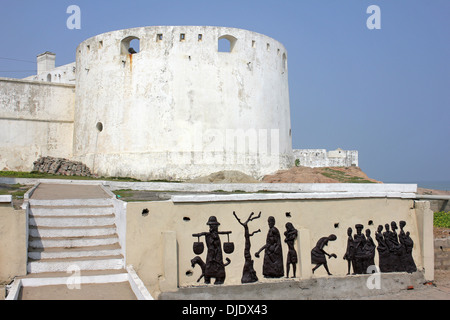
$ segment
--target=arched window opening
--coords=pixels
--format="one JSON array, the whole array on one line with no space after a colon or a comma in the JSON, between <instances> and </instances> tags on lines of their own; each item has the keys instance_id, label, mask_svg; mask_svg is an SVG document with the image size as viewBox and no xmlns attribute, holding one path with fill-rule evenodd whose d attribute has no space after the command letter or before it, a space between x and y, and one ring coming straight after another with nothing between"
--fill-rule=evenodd
<instances>
[{"instance_id":1,"label":"arched window opening","mask_svg":"<svg viewBox=\"0 0 450 320\"><path fill-rule=\"evenodd\" d=\"M47 82L51 82L52 77L51 74L48 74L47 77Z\"/></svg>"},{"instance_id":2,"label":"arched window opening","mask_svg":"<svg viewBox=\"0 0 450 320\"><path fill-rule=\"evenodd\" d=\"M287 69L287 58L286 53L283 53L282 58L282 65L283 71L286 71Z\"/></svg>"},{"instance_id":3,"label":"arched window opening","mask_svg":"<svg viewBox=\"0 0 450 320\"><path fill-rule=\"evenodd\" d=\"M218 44L218 52L224 52L229 53L233 52L237 39L234 37L230 35L226 35L219 37Z\"/></svg>"},{"instance_id":4,"label":"arched window opening","mask_svg":"<svg viewBox=\"0 0 450 320\"><path fill-rule=\"evenodd\" d=\"M139 53L140 51L140 39L134 36L124 38L121 42L121 54L125 55L128 54L132 54Z\"/></svg>"}]
</instances>

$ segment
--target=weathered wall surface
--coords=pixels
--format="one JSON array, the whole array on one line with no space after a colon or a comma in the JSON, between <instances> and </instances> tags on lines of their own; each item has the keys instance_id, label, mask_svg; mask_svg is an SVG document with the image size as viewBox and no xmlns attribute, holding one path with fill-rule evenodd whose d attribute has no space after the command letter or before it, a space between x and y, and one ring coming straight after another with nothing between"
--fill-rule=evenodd
<instances>
[{"instance_id":1,"label":"weathered wall surface","mask_svg":"<svg viewBox=\"0 0 450 320\"><path fill-rule=\"evenodd\" d=\"M243 223L253 211L256 215L261 211L261 217L249 223L249 231L262 230L251 238L251 254L254 261L254 267L260 282L277 281L264 278L262 274L263 252L258 260L254 255L265 243L268 230L267 220L269 216L275 217L277 227L281 235L284 268L286 268L287 246L284 242L285 223L290 222L300 231L295 246L300 259L297 269L297 277L308 280L311 276L310 252L320 238L332 234L337 235L337 240L329 243L324 251L337 254L337 259L329 259L328 264L331 274L343 277L347 272L347 262L343 259L347 244L347 228L351 226L355 235L355 224L363 224L365 230L370 228L372 238L376 245L375 232L378 226L395 221L398 226L400 220L406 221L405 232L409 231L414 242L413 257L419 270L424 269L423 251L424 233L420 228L424 225L422 221L417 221L432 212L415 212L414 201L405 199L348 199L269 201L241 201L202 203L174 203L170 201L158 202L127 203L127 237L126 241L127 263L133 265L141 278L150 289L153 295L157 295L159 291L170 291L174 285L187 286L203 285L204 279L197 283L197 279L201 276L200 266L192 267L191 260L196 256L193 251L193 243L198 240L191 234L209 231L206 224L210 216L216 216L220 224L219 231L231 231L230 241L234 242L235 249L232 254L223 254L232 261L226 268L226 276L225 285L236 285L240 284L244 262L244 229L233 216L234 210ZM326 277L325 270L321 266L312 277ZM227 235L221 235L221 243L227 242ZM200 255L205 262L207 248L205 244L205 252ZM375 256L375 263L378 264L378 252ZM143 209L148 209L148 213L143 215ZM203 236L200 241L205 241Z\"/></svg>"},{"instance_id":2,"label":"weathered wall surface","mask_svg":"<svg viewBox=\"0 0 450 320\"><path fill-rule=\"evenodd\" d=\"M14 277L18 276L22 276L26 274L27 253L27 245L26 230L27 226L25 210L15 210L9 205L0 204L0 262L1 266L0 271L0 284L9 284Z\"/></svg>"},{"instance_id":3,"label":"weathered wall surface","mask_svg":"<svg viewBox=\"0 0 450 320\"><path fill-rule=\"evenodd\" d=\"M437 269L446 270L450 270L450 237L445 238L435 239L434 244L435 264L435 268Z\"/></svg>"},{"instance_id":4,"label":"weathered wall surface","mask_svg":"<svg viewBox=\"0 0 450 320\"><path fill-rule=\"evenodd\" d=\"M324 149L294 149L293 154L294 162L297 158L300 162L299 163L300 166L311 167L337 167L344 166L342 167L358 166L358 151L354 150L342 150L340 149L328 151Z\"/></svg>"},{"instance_id":5,"label":"weathered wall surface","mask_svg":"<svg viewBox=\"0 0 450 320\"><path fill-rule=\"evenodd\" d=\"M43 82L35 82L1 78L0 85L0 170L31 171L35 160L41 156L70 157L72 153L74 106L75 90L73 85L52 84Z\"/></svg>"},{"instance_id":6,"label":"weathered wall surface","mask_svg":"<svg viewBox=\"0 0 450 320\"><path fill-rule=\"evenodd\" d=\"M430 204L430 209L434 212L446 211L450 211L450 201L448 200L429 200Z\"/></svg>"},{"instance_id":7,"label":"weathered wall surface","mask_svg":"<svg viewBox=\"0 0 450 320\"><path fill-rule=\"evenodd\" d=\"M71 84L75 84L76 78L75 72L76 68L75 62L69 64L57 67L47 71L41 72L36 75L30 76L24 79L25 80L38 81L42 81L56 83Z\"/></svg>"},{"instance_id":8,"label":"weathered wall surface","mask_svg":"<svg viewBox=\"0 0 450 320\"><path fill-rule=\"evenodd\" d=\"M74 138L74 156L100 175L137 177L143 179L173 179L193 178L221 170L239 170L254 176L259 176L292 166L292 156L287 63L287 52L283 45L270 37L240 29L217 27L146 27L116 31L99 35L85 41L78 46L76 62L77 84ZM218 52L218 41L222 36L231 40L232 52ZM136 38L140 39L140 51L132 55L128 54L129 41Z\"/></svg>"}]
</instances>

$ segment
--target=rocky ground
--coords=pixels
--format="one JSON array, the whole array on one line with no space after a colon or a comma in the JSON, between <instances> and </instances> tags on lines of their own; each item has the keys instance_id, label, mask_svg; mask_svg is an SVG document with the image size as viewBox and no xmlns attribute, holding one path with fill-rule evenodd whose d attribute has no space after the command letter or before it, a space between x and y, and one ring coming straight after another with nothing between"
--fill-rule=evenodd
<instances>
[{"instance_id":1,"label":"rocky ground","mask_svg":"<svg viewBox=\"0 0 450 320\"><path fill-rule=\"evenodd\" d=\"M91 177L92 175L90 169L83 163L62 158L46 157L41 157L33 163L33 169L32 171L36 172L67 176L76 176Z\"/></svg>"},{"instance_id":2,"label":"rocky ground","mask_svg":"<svg viewBox=\"0 0 450 320\"><path fill-rule=\"evenodd\" d=\"M358 167L337 167L317 168L313 168L298 166L300 167L294 167L287 170L281 170L273 174L265 176L262 180L262 182L271 183L383 183L381 182L370 178Z\"/></svg>"}]
</instances>

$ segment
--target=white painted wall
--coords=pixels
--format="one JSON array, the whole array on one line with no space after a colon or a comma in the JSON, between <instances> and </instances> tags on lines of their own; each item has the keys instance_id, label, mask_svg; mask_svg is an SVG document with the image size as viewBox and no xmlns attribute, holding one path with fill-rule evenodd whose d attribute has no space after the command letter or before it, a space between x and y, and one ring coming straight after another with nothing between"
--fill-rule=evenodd
<instances>
[{"instance_id":1,"label":"white painted wall","mask_svg":"<svg viewBox=\"0 0 450 320\"><path fill-rule=\"evenodd\" d=\"M39 81L51 82L56 83L75 84L76 76L75 72L76 70L75 62L68 64L62 66L56 67L56 54L47 51L47 52L37 55L37 74L35 75L24 78L24 80Z\"/></svg>"},{"instance_id":2,"label":"white painted wall","mask_svg":"<svg viewBox=\"0 0 450 320\"><path fill-rule=\"evenodd\" d=\"M145 179L181 179L205 175L219 170L234 169L258 177L292 165L292 153L288 82L286 50L282 44L272 38L256 33L240 29L217 27L146 27L111 32L95 36L78 45L76 65L77 83L74 137L74 156L100 175L119 176L130 176ZM218 39L223 36L231 36L237 39L231 53L218 52ZM140 52L133 55L126 54L127 44L121 41L129 37L140 38ZM225 143L236 139L254 141L240 151ZM104 130L100 133L95 126L101 121ZM162 34L162 40L157 41L158 34ZM185 34L183 42L179 34ZM267 145L272 146L273 150L267 149Z\"/></svg>"},{"instance_id":3,"label":"white painted wall","mask_svg":"<svg viewBox=\"0 0 450 320\"><path fill-rule=\"evenodd\" d=\"M75 84L76 80L76 67L75 62L57 67L48 71L40 72L35 75L26 78L23 80L40 81L67 84Z\"/></svg>"},{"instance_id":4,"label":"white painted wall","mask_svg":"<svg viewBox=\"0 0 450 320\"><path fill-rule=\"evenodd\" d=\"M299 164L300 166L311 167L341 167L358 166L358 151L354 150L344 150L340 149L328 151L324 149L293 149L294 161L298 158L300 162Z\"/></svg>"},{"instance_id":5,"label":"white painted wall","mask_svg":"<svg viewBox=\"0 0 450 320\"><path fill-rule=\"evenodd\" d=\"M0 170L30 171L33 167L33 162L41 156L71 157L73 136L73 116L75 92L73 85L59 85L55 84L12 79L0 78Z\"/></svg>"}]
</instances>

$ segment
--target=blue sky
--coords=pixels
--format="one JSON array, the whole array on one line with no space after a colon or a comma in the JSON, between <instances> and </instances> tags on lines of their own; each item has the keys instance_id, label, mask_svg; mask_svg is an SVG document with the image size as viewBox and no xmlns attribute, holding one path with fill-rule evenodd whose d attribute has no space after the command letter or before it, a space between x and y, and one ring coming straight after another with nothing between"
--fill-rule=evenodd
<instances>
[{"instance_id":1,"label":"blue sky","mask_svg":"<svg viewBox=\"0 0 450 320\"><path fill-rule=\"evenodd\" d=\"M157 25L206 25L242 28L271 36L285 45L288 55L292 132L294 148L314 148L359 150L359 166L371 177L385 182L450 181L450 0L277 0L178 1L172 0L158 1L148 0L136 1L32 0L2 1L0 8L0 27L3 31L0 47L0 77L23 77L33 74L37 54L47 51L56 52L57 66L75 61L75 49L80 42L100 33L126 28ZM81 10L81 30L69 30L65 24L70 15L66 13L68 5L78 5ZM369 30L365 23L370 16L366 11L370 5L379 5L381 12L381 30Z\"/></svg>"}]
</instances>

